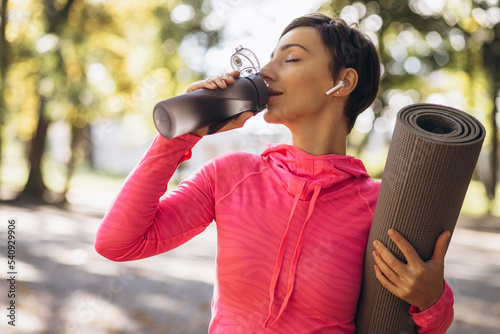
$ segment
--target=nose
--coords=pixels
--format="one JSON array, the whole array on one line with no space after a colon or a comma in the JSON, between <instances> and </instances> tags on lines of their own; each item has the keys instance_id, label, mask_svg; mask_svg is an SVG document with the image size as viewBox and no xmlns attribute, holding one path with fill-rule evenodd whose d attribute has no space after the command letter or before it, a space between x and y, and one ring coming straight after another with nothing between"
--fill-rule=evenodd
<instances>
[{"instance_id":1,"label":"nose","mask_svg":"<svg viewBox=\"0 0 500 334\"><path fill-rule=\"evenodd\" d=\"M268 85L270 81L272 81L276 80L276 75L273 69L272 64L272 60L265 65L265 66L261 68L260 74L261 76Z\"/></svg>"}]
</instances>

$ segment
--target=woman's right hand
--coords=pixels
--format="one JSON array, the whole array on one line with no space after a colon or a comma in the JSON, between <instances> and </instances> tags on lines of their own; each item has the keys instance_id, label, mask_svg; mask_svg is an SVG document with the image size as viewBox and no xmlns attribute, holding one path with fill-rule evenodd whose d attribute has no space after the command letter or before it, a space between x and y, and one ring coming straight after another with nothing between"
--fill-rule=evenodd
<instances>
[{"instance_id":1,"label":"woman's right hand","mask_svg":"<svg viewBox=\"0 0 500 334\"><path fill-rule=\"evenodd\" d=\"M204 88L211 89L215 89L219 88L224 89L228 87L228 85L234 84L236 78L240 76L240 71L233 71L228 73L224 73L217 76L212 76L207 78L203 80L198 81L192 84L187 87L186 92L187 93L200 89ZM247 120L254 115L251 111L247 111L240 114L239 116L232 119L223 127L215 133L218 133L242 127ZM189 133L200 137L207 135L208 126L191 132Z\"/></svg>"}]
</instances>

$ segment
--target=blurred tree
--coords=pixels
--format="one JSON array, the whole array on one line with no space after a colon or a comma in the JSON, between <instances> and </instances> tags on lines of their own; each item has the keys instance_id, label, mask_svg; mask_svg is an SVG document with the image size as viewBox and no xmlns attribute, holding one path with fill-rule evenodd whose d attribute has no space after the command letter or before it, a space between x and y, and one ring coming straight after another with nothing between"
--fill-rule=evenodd
<instances>
[{"instance_id":1,"label":"blurred tree","mask_svg":"<svg viewBox=\"0 0 500 334\"><path fill-rule=\"evenodd\" d=\"M42 159L46 145L47 133L51 120L47 110L47 106L50 100L54 99L58 91L51 89L44 89L41 85L46 84L51 81L61 83L58 86L64 87L64 63L60 48L56 48L52 54L47 55L40 60L41 65L38 73L39 77L38 97L39 101L38 110L38 119L36 129L29 146L29 172L28 179L24 188L19 197L21 200L25 199L34 200L41 199L53 201L49 193L42 174ZM69 13L74 0L69 0L63 5L53 0L48 0L43 2L43 11L46 21L46 33L44 38L51 38L57 42L58 37L62 32L68 21Z\"/></svg>"},{"instance_id":2,"label":"blurred tree","mask_svg":"<svg viewBox=\"0 0 500 334\"><path fill-rule=\"evenodd\" d=\"M218 42L218 31L203 30L203 19L211 10L203 0L193 0L181 2L172 1L166 4L159 4L155 1L149 1L129 7L110 2L101 6L84 6L72 16L71 28L73 55L73 66L81 69L77 72L86 73L91 69L90 78L81 76L70 78L70 90L69 95L73 111L69 117L72 127L71 150L64 194L68 191L73 170L77 164L91 157L90 151L93 143L89 122L104 115L122 116L128 113L151 113L153 105L158 99L173 96L184 90L184 84L192 80L193 73L187 68L177 53L178 48L185 38L195 38L199 47L204 51ZM110 79L98 82L95 77L99 69L109 73ZM88 67L89 56L100 56ZM88 109L94 107L98 110L103 106L110 109L92 112ZM123 76L123 70L128 68L128 75ZM98 54L92 50L99 50ZM148 121L151 115L147 114Z\"/></svg>"},{"instance_id":3,"label":"blurred tree","mask_svg":"<svg viewBox=\"0 0 500 334\"><path fill-rule=\"evenodd\" d=\"M367 135L356 142L359 151L363 150L371 134L375 131L384 132L389 140L391 126L399 109L405 105L425 101L448 104L464 109L473 114L486 126L487 138L483 152L490 154L490 163L488 175L480 175L491 201L495 196L495 186L498 182L497 176L498 166L498 127L496 123L497 110L495 101L499 94L500 58L500 11L497 0L471 0L451 1L418 0L400 1L395 0L369 1L344 1L329 1L319 10L338 13L349 21L357 23L378 45L384 70L382 77L380 93L371 110L373 123Z\"/></svg>"},{"instance_id":4,"label":"blurred tree","mask_svg":"<svg viewBox=\"0 0 500 334\"><path fill-rule=\"evenodd\" d=\"M490 211L493 211L493 203L496 196L496 186L498 183L499 159L500 151L498 141L499 140L498 135L499 127L497 123L497 115L499 115L498 106L500 102L500 23L497 23L492 30L493 34L493 38L485 43L483 48L484 60L486 70L489 75L489 81L491 85L490 91L490 95L493 102L493 109L490 115L491 140L490 163L490 177L492 178L485 183L487 192L490 199ZM500 10L498 10L497 14L500 18Z\"/></svg>"},{"instance_id":5,"label":"blurred tree","mask_svg":"<svg viewBox=\"0 0 500 334\"><path fill-rule=\"evenodd\" d=\"M200 75L189 70L176 51L185 39L194 40L202 51L215 44L218 39L218 31L204 27L204 17L210 13L209 1L200 0L159 2L155 0L127 3L116 0L102 1L68 0L50 0L42 2L26 0L18 3L12 11L19 20L10 27L15 53L12 73L7 80L13 84L8 94L9 114L15 114L19 125L18 136L28 142L29 175L23 190L17 198L21 200L64 201L74 169L78 164L90 160L92 143L101 140L106 129L101 128L92 130L92 123L99 118L122 118L129 114L150 119L153 105L156 101L181 93L188 83ZM70 152L65 163L48 163L49 157L45 154L48 129L52 123L61 121L70 125ZM57 174L59 179L66 178L60 194L48 189L45 174ZM137 133L131 133L130 138L134 139Z\"/></svg>"},{"instance_id":6,"label":"blurred tree","mask_svg":"<svg viewBox=\"0 0 500 334\"><path fill-rule=\"evenodd\" d=\"M9 44L6 38L6 29L8 17L7 12L8 0L2 0L1 4L0 13L0 134L2 133L4 121L4 116L7 112L6 107L5 94L7 82L7 73L9 66ZM0 166L2 161L2 143L3 143L1 134L0 137Z\"/></svg>"}]
</instances>

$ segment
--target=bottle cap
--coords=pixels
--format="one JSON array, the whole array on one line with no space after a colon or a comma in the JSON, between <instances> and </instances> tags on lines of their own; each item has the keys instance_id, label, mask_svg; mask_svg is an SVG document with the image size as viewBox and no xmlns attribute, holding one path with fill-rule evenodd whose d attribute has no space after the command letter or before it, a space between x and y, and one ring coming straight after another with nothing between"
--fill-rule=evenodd
<instances>
[{"instance_id":1,"label":"bottle cap","mask_svg":"<svg viewBox=\"0 0 500 334\"><path fill-rule=\"evenodd\" d=\"M249 49L243 47L240 45L234 49L237 51L231 56L231 65L233 69L240 71L240 76L245 77L256 74L260 73L260 64L255 54Z\"/></svg>"}]
</instances>

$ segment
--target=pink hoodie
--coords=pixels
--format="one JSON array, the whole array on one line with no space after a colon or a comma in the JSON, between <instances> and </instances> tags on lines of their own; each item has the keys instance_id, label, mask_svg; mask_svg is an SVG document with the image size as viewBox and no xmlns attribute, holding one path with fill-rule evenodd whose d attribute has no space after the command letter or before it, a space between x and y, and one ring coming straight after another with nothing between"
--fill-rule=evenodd
<instances>
[{"instance_id":1,"label":"pink hoodie","mask_svg":"<svg viewBox=\"0 0 500 334\"><path fill-rule=\"evenodd\" d=\"M364 253L380 184L370 179L361 161L350 156L331 155L312 156L291 145L270 145L260 156L238 152L223 155L206 164L174 190L165 194L168 182L180 162L189 159L192 146L200 139L189 134L172 139L157 136L147 153L128 178L98 230L95 249L106 258L116 261L136 260L168 251L184 243L203 231L212 221L216 220L218 237L216 265L216 278L209 333L355 333L354 317L361 284ZM453 295L448 285L439 302L425 312L417 313L412 309L413 319L419 327L419 332L444 333L451 323L453 316Z\"/></svg>"}]
</instances>

